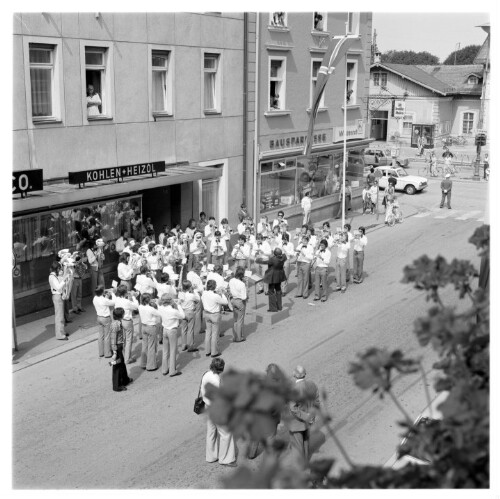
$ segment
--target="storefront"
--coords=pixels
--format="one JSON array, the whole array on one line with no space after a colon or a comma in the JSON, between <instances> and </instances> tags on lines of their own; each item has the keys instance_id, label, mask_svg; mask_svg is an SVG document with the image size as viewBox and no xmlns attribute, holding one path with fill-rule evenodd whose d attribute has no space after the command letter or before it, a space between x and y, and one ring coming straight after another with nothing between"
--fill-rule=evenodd
<instances>
[{"instance_id":1,"label":"storefront","mask_svg":"<svg viewBox=\"0 0 500 499\"><path fill-rule=\"evenodd\" d=\"M259 215L266 215L271 219L275 218L278 211L282 210L294 226L300 225L301 201L305 192L309 190L313 203L313 221L331 217L335 206L338 205L342 181L343 159L343 128L335 127L331 130L318 132L313 138L314 142L311 155L307 157L302 154L305 135L288 134L266 139L262 146L259 165ZM362 188L360 181L363 177L364 164L362 152L372 140L364 138L364 122L348 127L346 178L353 183L353 198L360 196Z\"/></svg>"},{"instance_id":2,"label":"storefront","mask_svg":"<svg viewBox=\"0 0 500 499\"><path fill-rule=\"evenodd\" d=\"M104 272L107 286L116 276L118 254L115 249L115 241L126 231L133 238L140 241L144 237L146 217L150 217L158 233L164 224L171 226L175 222L186 223L189 218L198 213L200 198L215 198L216 194L205 187L205 182L215 186L223 174L223 168L185 164L169 165L165 170L154 175L141 173L125 178L117 179L93 177L82 188L66 183L45 185L42 192L13 200L13 290L17 317L51 306L51 298L47 283L51 264L57 257L57 253L62 249L85 251L85 243L102 237L106 243ZM90 294L90 282L86 279L84 283L84 294Z\"/></svg>"},{"instance_id":3,"label":"storefront","mask_svg":"<svg viewBox=\"0 0 500 499\"><path fill-rule=\"evenodd\" d=\"M412 124L411 147L417 148L419 144L419 138L422 137L423 141L424 148L429 149L434 149L435 131L435 125L431 124Z\"/></svg>"}]
</instances>

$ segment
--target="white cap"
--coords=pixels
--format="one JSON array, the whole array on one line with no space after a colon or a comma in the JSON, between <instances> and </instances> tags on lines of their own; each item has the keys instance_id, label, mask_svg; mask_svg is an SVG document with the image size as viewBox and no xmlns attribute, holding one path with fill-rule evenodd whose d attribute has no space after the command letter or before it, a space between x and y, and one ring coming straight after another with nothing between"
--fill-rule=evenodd
<instances>
[{"instance_id":1,"label":"white cap","mask_svg":"<svg viewBox=\"0 0 500 499\"><path fill-rule=\"evenodd\" d=\"M445 178L449 178L451 175L452 174L448 173L445 175Z\"/></svg>"}]
</instances>

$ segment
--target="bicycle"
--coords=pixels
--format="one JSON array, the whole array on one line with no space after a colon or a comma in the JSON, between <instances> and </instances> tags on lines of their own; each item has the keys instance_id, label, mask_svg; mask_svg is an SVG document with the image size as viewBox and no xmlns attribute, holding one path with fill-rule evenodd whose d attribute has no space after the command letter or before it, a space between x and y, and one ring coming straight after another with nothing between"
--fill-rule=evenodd
<instances>
[{"instance_id":1,"label":"bicycle","mask_svg":"<svg viewBox=\"0 0 500 499\"><path fill-rule=\"evenodd\" d=\"M452 139L453 144L459 145L463 145L462 146L467 144L467 138L462 135L458 135L460 136L454 137Z\"/></svg>"},{"instance_id":2,"label":"bicycle","mask_svg":"<svg viewBox=\"0 0 500 499\"><path fill-rule=\"evenodd\" d=\"M389 214L387 221L388 226L392 227L397 223L403 223L403 215L401 210L398 204L394 202L392 209L392 213Z\"/></svg>"}]
</instances>

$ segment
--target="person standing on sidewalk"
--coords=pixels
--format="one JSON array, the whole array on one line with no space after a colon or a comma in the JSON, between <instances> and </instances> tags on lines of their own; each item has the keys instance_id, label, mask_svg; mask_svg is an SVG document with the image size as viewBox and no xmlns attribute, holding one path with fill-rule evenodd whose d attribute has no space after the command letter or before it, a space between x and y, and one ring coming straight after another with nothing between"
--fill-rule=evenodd
<instances>
[{"instance_id":1,"label":"person standing on sidewalk","mask_svg":"<svg viewBox=\"0 0 500 499\"><path fill-rule=\"evenodd\" d=\"M91 274L91 290L95 290L98 285L104 288L105 286L103 270L102 270L104 259L104 241L101 239L97 239L99 240L95 241L92 248L89 247L86 252L87 260L90 266Z\"/></svg>"},{"instance_id":2,"label":"person standing on sidewalk","mask_svg":"<svg viewBox=\"0 0 500 499\"><path fill-rule=\"evenodd\" d=\"M353 245L353 283L362 283L363 281L364 248L367 244L367 238L365 235L365 228L361 226L354 234Z\"/></svg>"},{"instance_id":3,"label":"person standing on sidewalk","mask_svg":"<svg viewBox=\"0 0 500 499\"><path fill-rule=\"evenodd\" d=\"M445 177L446 178L441 181L441 186L442 196L441 200L440 209L444 207L445 200L447 201L447 205L448 209L451 209L451 198L452 182L450 178L450 173L446 173Z\"/></svg>"},{"instance_id":4,"label":"person standing on sidewalk","mask_svg":"<svg viewBox=\"0 0 500 499\"><path fill-rule=\"evenodd\" d=\"M310 222L310 217L312 206L312 201L310 197L310 190L306 190L302 199L301 204L302 209L303 213L303 225L307 225L308 226Z\"/></svg>"},{"instance_id":5,"label":"person standing on sidewalk","mask_svg":"<svg viewBox=\"0 0 500 499\"><path fill-rule=\"evenodd\" d=\"M243 334L243 330L247 298L248 298L246 285L244 279L244 275L245 271L243 267L237 267L233 278L230 279L229 284L229 290L231 298L231 303L233 307L233 314L234 318L233 329L233 342L241 342L246 340Z\"/></svg>"},{"instance_id":6,"label":"person standing on sidewalk","mask_svg":"<svg viewBox=\"0 0 500 499\"><path fill-rule=\"evenodd\" d=\"M87 265L83 263L80 253L75 256L75 263L73 279L73 284L71 290L72 311L77 314L85 311L82 307L81 301L82 299L82 286L83 278L87 269Z\"/></svg>"},{"instance_id":7,"label":"person standing on sidewalk","mask_svg":"<svg viewBox=\"0 0 500 499\"><path fill-rule=\"evenodd\" d=\"M59 262L54 261L51 266L51 271L48 279L52 294L52 300L54 305L55 317L55 336L57 340L68 340L64 322L64 305L62 297L62 293L63 289L66 284L66 280L59 281L58 276L59 270L61 266Z\"/></svg>"},{"instance_id":8,"label":"person standing on sidewalk","mask_svg":"<svg viewBox=\"0 0 500 499\"><path fill-rule=\"evenodd\" d=\"M111 293L105 293L104 286L98 286L95 290L95 295L93 302L97 315L97 321L99 326L98 341L98 351L99 357L103 357L107 358L111 357L110 327L111 321L111 315L109 307L114 307L115 303L111 298Z\"/></svg>"},{"instance_id":9,"label":"person standing on sidewalk","mask_svg":"<svg viewBox=\"0 0 500 499\"><path fill-rule=\"evenodd\" d=\"M198 292L193 289L192 283L188 280L184 280L182 283L182 291L180 291L178 295L179 303L183 310L186 317L180 322L182 343L181 351L197 352L199 348L195 348L194 340L195 317L197 308L200 304L200 297Z\"/></svg>"},{"instance_id":10,"label":"person standing on sidewalk","mask_svg":"<svg viewBox=\"0 0 500 499\"><path fill-rule=\"evenodd\" d=\"M208 356L217 357L221 355L219 351L219 333L221 318L221 305L227 305L228 303L226 296L215 292L216 288L216 282L213 280L208 280L206 286L206 291L202 294L201 299L203 306L206 323L205 346L205 355Z\"/></svg>"},{"instance_id":11,"label":"person standing on sidewalk","mask_svg":"<svg viewBox=\"0 0 500 499\"><path fill-rule=\"evenodd\" d=\"M127 390L126 386L134 380L129 378L125 364L123 355L124 335L124 330L122 324L122 319L124 315L124 310L118 306L113 312L113 320L110 325L110 337L111 347L113 354L110 362L112 365L112 383L113 391L119 392Z\"/></svg>"},{"instance_id":12,"label":"person standing on sidewalk","mask_svg":"<svg viewBox=\"0 0 500 499\"><path fill-rule=\"evenodd\" d=\"M345 293L347 285L346 282L346 273L347 261L348 253L350 248L350 244L347 239L347 233L342 232L338 241L334 244L337 246L336 259L336 281L337 283L336 290Z\"/></svg>"},{"instance_id":13,"label":"person standing on sidewalk","mask_svg":"<svg viewBox=\"0 0 500 499\"><path fill-rule=\"evenodd\" d=\"M141 305L138 306L142 329L141 368L150 371L154 371L158 368L156 359L157 349L157 330L158 318L161 322L161 315L151 304L151 295L146 293L141 296Z\"/></svg>"},{"instance_id":14,"label":"person standing on sidewalk","mask_svg":"<svg viewBox=\"0 0 500 499\"><path fill-rule=\"evenodd\" d=\"M321 302L326 302L328 291L327 285L328 273L328 269L331 258L331 253L328 249L328 241L324 239L320 241L319 248L315 254L316 269L315 270L315 296L314 301L317 301L321 299Z\"/></svg>"},{"instance_id":15,"label":"person standing on sidewalk","mask_svg":"<svg viewBox=\"0 0 500 499\"><path fill-rule=\"evenodd\" d=\"M127 298L129 292L127 286L121 283L116 290L116 296L114 297L115 307L124 309L124 315L121 321L124 332L124 348L125 352L124 356L126 364L131 364L135 362L136 358L132 356L132 346L134 339L133 311L138 311L138 303L136 298L132 292Z\"/></svg>"}]
</instances>

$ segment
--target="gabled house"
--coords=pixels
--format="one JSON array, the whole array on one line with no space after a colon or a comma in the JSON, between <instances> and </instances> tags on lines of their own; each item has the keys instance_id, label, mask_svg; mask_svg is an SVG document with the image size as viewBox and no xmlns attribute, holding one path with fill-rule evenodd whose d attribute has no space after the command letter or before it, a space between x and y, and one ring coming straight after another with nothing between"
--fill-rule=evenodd
<instances>
[{"instance_id":1,"label":"gabled house","mask_svg":"<svg viewBox=\"0 0 500 499\"><path fill-rule=\"evenodd\" d=\"M411 65L382 63L377 56L370 69L369 100L368 98L370 132L371 138L378 140L389 140L397 138L402 142L416 147L419 136L424 136L426 148L432 148L437 138L446 135L462 135L472 140L480 123L483 76L483 66L479 64L454 66L444 65L429 66L425 65Z\"/></svg>"}]
</instances>

